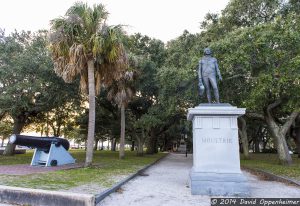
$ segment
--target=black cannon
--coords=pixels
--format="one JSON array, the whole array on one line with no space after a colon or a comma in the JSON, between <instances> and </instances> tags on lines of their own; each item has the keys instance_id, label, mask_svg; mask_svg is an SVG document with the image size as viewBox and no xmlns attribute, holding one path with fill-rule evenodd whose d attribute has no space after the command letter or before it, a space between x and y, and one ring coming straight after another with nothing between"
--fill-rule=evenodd
<instances>
[{"instance_id":1,"label":"black cannon","mask_svg":"<svg viewBox=\"0 0 300 206\"><path fill-rule=\"evenodd\" d=\"M48 151L53 143L57 146L60 145L61 145L67 150L68 150L70 145L68 140L62 138L54 137L37 137L33 136L17 135L12 135L10 138L10 143L18 145L30 147L43 149L46 151Z\"/></svg>"},{"instance_id":2,"label":"black cannon","mask_svg":"<svg viewBox=\"0 0 300 206\"><path fill-rule=\"evenodd\" d=\"M69 154L67 150L69 149L70 145L68 140L56 137L39 137L20 135L13 134L10 138L9 142L13 144L35 148L34 154L31 163L32 166L39 165L52 166L68 164L75 163L75 159Z\"/></svg>"}]
</instances>

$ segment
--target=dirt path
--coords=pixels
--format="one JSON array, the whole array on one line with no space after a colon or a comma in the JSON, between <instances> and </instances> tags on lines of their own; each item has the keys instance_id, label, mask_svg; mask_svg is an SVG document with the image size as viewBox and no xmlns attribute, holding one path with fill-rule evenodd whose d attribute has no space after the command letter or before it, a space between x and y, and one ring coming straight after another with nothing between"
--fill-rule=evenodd
<instances>
[{"instance_id":1,"label":"dirt path","mask_svg":"<svg viewBox=\"0 0 300 206\"><path fill-rule=\"evenodd\" d=\"M197 195L193 196L191 194L190 188L188 188L188 173L192 166L192 157L190 154L186 159L185 155L179 154L170 154L170 155L146 171L149 176L140 176L134 179L123 186L121 192L114 193L107 197L96 206L141 206L139 205L148 206L200 206L198 205L206 206L210 206L210 197ZM262 181L256 177L248 173L245 173L249 180L252 197L300 197L300 189L296 187L286 185L278 182Z\"/></svg>"}]
</instances>

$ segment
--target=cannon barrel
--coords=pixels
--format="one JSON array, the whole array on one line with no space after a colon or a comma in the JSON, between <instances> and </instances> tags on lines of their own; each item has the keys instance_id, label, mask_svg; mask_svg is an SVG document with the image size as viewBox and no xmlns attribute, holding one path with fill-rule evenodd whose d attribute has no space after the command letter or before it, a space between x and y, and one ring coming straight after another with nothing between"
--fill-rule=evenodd
<instances>
[{"instance_id":1,"label":"cannon barrel","mask_svg":"<svg viewBox=\"0 0 300 206\"><path fill-rule=\"evenodd\" d=\"M23 146L38 148L48 150L50 149L51 144L54 144L58 146L61 145L67 150L68 150L70 145L68 140L56 137L38 137L22 135L17 134L13 134L10 138L9 141L10 143Z\"/></svg>"}]
</instances>

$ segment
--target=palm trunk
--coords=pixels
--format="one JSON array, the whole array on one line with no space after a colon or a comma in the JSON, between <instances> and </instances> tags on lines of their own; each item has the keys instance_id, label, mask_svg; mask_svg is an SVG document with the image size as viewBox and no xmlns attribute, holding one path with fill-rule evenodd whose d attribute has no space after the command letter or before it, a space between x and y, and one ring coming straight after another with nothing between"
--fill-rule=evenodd
<instances>
[{"instance_id":1,"label":"palm trunk","mask_svg":"<svg viewBox=\"0 0 300 206\"><path fill-rule=\"evenodd\" d=\"M249 159L249 149L248 142L247 131L247 127L245 119L242 117L241 117L238 119L240 123L239 133L241 138L242 143L243 153L245 159Z\"/></svg>"},{"instance_id":2,"label":"palm trunk","mask_svg":"<svg viewBox=\"0 0 300 206\"><path fill-rule=\"evenodd\" d=\"M94 70L95 72L94 66L94 62L93 60L89 60L88 63L88 80L89 100L89 117L88 128L87 147L86 154L85 167L88 167L92 165L93 155L94 136L95 128L95 85Z\"/></svg>"},{"instance_id":3,"label":"palm trunk","mask_svg":"<svg viewBox=\"0 0 300 206\"><path fill-rule=\"evenodd\" d=\"M120 159L124 159L125 155L125 147L124 149L125 145L125 106L123 103L121 106L121 131L120 142L119 157Z\"/></svg>"}]
</instances>

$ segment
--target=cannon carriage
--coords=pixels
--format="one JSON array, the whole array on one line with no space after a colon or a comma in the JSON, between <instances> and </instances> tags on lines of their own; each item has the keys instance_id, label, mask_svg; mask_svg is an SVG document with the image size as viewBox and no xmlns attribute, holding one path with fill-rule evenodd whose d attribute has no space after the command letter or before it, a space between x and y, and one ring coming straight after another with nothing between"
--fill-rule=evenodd
<instances>
[{"instance_id":1,"label":"cannon carriage","mask_svg":"<svg viewBox=\"0 0 300 206\"><path fill-rule=\"evenodd\" d=\"M9 139L9 143L13 144L30 147L35 148L34 154L31 162L31 166L55 166L60 165L71 164L75 163L75 160L68 151L70 145L68 140L62 138L54 137L38 137L22 135L14 134Z\"/></svg>"}]
</instances>

